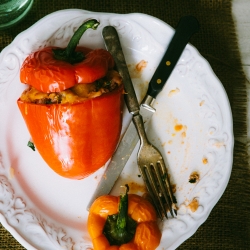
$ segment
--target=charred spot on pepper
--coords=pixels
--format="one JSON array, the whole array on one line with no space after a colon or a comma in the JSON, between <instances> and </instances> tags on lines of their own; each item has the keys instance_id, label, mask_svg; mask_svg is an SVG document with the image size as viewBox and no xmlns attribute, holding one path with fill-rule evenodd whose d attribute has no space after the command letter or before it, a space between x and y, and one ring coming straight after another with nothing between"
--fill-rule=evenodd
<instances>
[{"instance_id":1,"label":"charred spot on pepper","mask_svg":"<svg viewBox=\"0 0 250 250\"><path fill-rule=\"evenodd\" d=\"M195 171L191 173L189 179L189 183L193 184L197 182L198 180L199 182L200 177L199 173L196 171Z\"/></svg>"}]
</instances>

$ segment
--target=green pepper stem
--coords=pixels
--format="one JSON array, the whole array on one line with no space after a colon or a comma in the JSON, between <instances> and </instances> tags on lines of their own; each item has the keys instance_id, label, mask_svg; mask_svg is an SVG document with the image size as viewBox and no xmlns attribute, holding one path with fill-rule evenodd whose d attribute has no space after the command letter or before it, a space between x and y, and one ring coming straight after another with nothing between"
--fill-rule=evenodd
<instances>
[{"instance_id":1,"label":"green pepper stem","mask_svg":"<svg viewBox=\"0 0 250 250\"><path fill-rule=\"evenodd\" d=\"M95 19L91 19L82 24L77 30L74 34L69 42L67 47L65 51L66 55L70 57L75 50L82 36L85 32L86 30L90 28L94 30L96 30L100 23L96 20Z\"/></svg>"},{"instance_id":2,"label":"green pepper stem","mask_svg":"<svg viewBox=\"0 0 250 250\"><path fill-rule=\"evenodd\" d=\"M128 185L125 185L126 189L126 193L120 196L120 200L118 209L118 213L113 215L109 215L104 226L103 233L106 237L111 245L121 245L127 243L132 240L135 234L137 223L137 222L132 219L132 218L128 216L128 193L129 189Z\"/></svg>"},{"instance_id":3,"label":"green pepper stem","mask_svg":"<svg viewBox=\"0 0 250 250\"><path fill-rule=\"evenodd\" d=\"M65 49L53 49L54 54L54 58L58 60L62 60L68 62L72 64L80 62L84 59L84 56L82 52L76 52L75 50L82 36L86 30L92 28L90 29L96 30L100 23L95 19L90 19L82 24L77 30L72 37L67 46Z\"/></svg>"},{"instance_id":4,"label":"green pepper stem","mask_svg":"<svg viewBox=\"0 0 250 250\"><path fill-rule=\"evenodd\" d=\"M125 194L121 195L120 198L119 206L118 211L117 226L116 224L117 230L121 230L126 229L127 220L128 214L128 197L127 192L128 194L129 188L127 184L124 186L126 187L126 191Z\"/></svg>"}]
</instances>

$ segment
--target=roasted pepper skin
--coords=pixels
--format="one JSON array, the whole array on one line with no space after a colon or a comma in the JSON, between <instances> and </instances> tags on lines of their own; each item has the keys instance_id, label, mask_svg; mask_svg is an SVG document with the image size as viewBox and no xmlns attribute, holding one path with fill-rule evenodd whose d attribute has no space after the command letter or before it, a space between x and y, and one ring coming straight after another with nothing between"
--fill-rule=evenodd
<instances>
[{"instance_id":1,"label":"roasted pepper skin","mask_svg":"<svg viewBox=\"0 0 250 250\"><path fill-rule=\"evenodd\" d=\"M107 195L102 196L96 199L92 205L90 209L87 223L88 231L92 240L94 250L152 250L156 249L160 242L161 237L161 233L158 227L157 222L157 215L155 210L151 203L145 199L140 196L133 194L128 194L128 215L134 220L138 223L137 225L135 234L133 240L129 242L120 246L111 246L107 239L103 233L103 229L108 215L118 214L118 209L120 198L115 196Z\"/></svg>"},{"instance_id":2,"label":"roasted pepper skin","mask_svg":"<svg viewBox=\"0 0 250 250\"><path fill-rule=\"evenodd\" d=\"M47 47L31 54L26 58L20 70L20 81L25 84L29 84L38 90L45 93L60 92L73 86L79 83L91 83L105 76L108 70L114 68L114 61L110 53L103 49L92 50L85 47L77 47L75 51L82 52L85 57L83 61L75 64L60 60L55 59L53 50L60 49L55 47Z\"/></svg>"},{"instance_id":3,"label":"roasted pepper skin","mask_svg":"<svg viewBox=\"0 0 250 250\"><path fill-rule=\"evenodd\" d=\"M64 177L74 179L82 179L93 173L107 162L114 152L119 139L122 123L123 85L112 92L79 103L69 104L39 104L23 102L19 99L17 103L31 136L36 148L44 160L55 172Z\"/></svg>"}]
</instances>

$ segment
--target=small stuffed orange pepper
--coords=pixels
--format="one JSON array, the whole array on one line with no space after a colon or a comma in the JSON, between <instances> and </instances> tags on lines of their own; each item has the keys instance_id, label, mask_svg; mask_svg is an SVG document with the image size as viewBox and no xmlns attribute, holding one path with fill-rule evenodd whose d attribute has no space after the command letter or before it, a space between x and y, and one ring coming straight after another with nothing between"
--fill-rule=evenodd
<instances>
[{"instance_id":1,"label":"small stuffed orange pepper","mask_svg":"<svg viewBox=\"0 0 250 250\"><path fill-rule=\"evenodd\" d=\"M157 224L157 214L152 204L147 200L138 195L132 194L128 194L129 187L126 184L126 193L118 197L109 195L105 195L97 198L90 208L87 225L88 231L92 240L94 250L155 250L159 245L161 238L161 233Z\"/></svg>"},{"instance_id":2,"label":"small stuffed orange pepper","mask_svg":"<svg viewBox=\"0 0 250 250\"><path fill-rule=\"evenodd\" d=\"M105 164L113 154L118 142L120 136L122 121L123 87L122 80L118 72L114 70L114 61L110 53L103 49L98 49L94 50L83 47L76 47L83 33L89 28L96 29L99 24L98 20L92 19L82 24L73 36L68 45L65 49L54 47L47 47L37 51L28 56L21 67L20 74L20 79L22 83L27 84L27 88L22 94L17 103L31 136L32 142L45 161L55 172L64 177L74 179L82 179L93 173Z\"/></svg>"}]
</instances>

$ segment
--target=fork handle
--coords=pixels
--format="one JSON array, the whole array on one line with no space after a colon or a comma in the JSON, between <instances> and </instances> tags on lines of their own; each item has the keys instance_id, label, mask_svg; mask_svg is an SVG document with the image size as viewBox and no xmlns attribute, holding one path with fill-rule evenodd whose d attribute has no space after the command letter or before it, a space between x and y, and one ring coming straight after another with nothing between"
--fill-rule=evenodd
<instances>
[{"instance_id":1,"label":"fork handle","mask_svg":"<svg viewBox=\"0 0 250 250\"><path fill-rule=\"evenodd\" d=\"M138 133L140 139L141 145L144 144L149 144L149 143L145 130L143 119L141 115L139 113L138 115L134 115L132 118L132 120L135 126Z\"/></svg>"}]
</instances>

